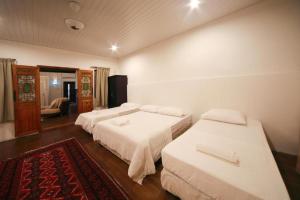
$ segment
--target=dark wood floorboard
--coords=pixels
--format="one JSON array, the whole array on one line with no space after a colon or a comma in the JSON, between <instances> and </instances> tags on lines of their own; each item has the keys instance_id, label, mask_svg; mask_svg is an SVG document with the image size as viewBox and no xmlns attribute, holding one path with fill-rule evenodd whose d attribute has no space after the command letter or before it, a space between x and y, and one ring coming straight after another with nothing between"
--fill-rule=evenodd
<instances>
[{"instance_id":1,"label":"dark wood floorboard","mask_svg":"<svg viewBox=\"0 0 300 200\"><path fill-rule=\"evenodd\" d=\"M93 141L92 136L85 132L79 127L72 125L63 127L54 129L54 130L45 131L39 134L19 138L9 141L0 143L0 160L16 157L24 152L38 148L55 142L74 137L81 143L89 154L109 173L127 190L131 199L139 199L148 200L152 199L158 200L165 199L169 200L178 198L163 190L160 183L160 174L162 166L160 161L156 163L157 169L157 173L153 175L148 176L144 179L143 186L141 186L132 181L127 175L128 165L103 147ZM292 156L281 153L274 153L275 158L292 200L300 199L300 175L296 173L295 169L296 161L296 156Z\"/></svg>"},{"instance_id":2,"label":"dark wood floorboard","mask_svg":"<svg viewBox=\"0 0 300 200\"><path fill-rule=\"evenodd\" d=\"M46 118L43 118L42 122L41 120L41 126L42 130L47 131L45 130L50 130L52 129L61 127L67 125L74 124L78 116L78 114L76 113L72 114L62 116L58 116Z\"/></svg>"},{"instance_id":3,"label":"dark wood floorboard","mask_svg":"<svg viewBox=\"0 0 300 200\"><path fill-rule=\"evenodd\" d=\"M19 138L5 142L0 143L0 160L16 157L24 152L38 148L55 142L74 137L82 144L87 152L110 174L120 183L129 194L131 199L155 200L166 199L177 199L176 197L163 190L160 183L160 172L162 168L161 163L157 163L158 167L157 173L149 176L145 178L142 186L132 181L127 175L128 165L113 154L98 144L94 142L91 135L84 131L79 127L72 125L67 126L43 132L39 134Z\"/></svg>"},{"instance_id":4,"label":"dark wood floorboard","mask_svg":"<svg viewBox=\"0 0 300 200\"><path fill-rule=\"evenodd\" d=\"M287 188L290 195L291 199L296 200L300 200L300 174L296 172L296 167L297 157L295 156L282 153L275 152L273 153L279 169Z\"/></svg>"}]
</instances>

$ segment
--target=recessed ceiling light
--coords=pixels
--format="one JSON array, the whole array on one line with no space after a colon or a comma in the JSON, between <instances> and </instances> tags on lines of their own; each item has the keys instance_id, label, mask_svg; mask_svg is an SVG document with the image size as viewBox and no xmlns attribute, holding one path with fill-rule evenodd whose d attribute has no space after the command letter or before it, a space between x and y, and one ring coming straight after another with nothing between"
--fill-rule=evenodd
<instances>
[{"instance_id":1,"label":"recessed ceiling light","mask_svg":"<svg viewBox=\"0 0 300 200\"><path fill-rule=\"evenodd\" d=\"M116 45L112 45L110 49L114 52L115 52L120 48Z\"/></svg>"},{"instance_id":2,"label":"recessed ceiling light","mask_svg":"<svg viewBox=\"0 0 300 200\"><path fill-rule=\"evenodd\" d=\"M190 0L189 4L188 5L192 11L193 10L199 8L200 2L201 4L200 0Z\"/></svg>"}]
</instances>

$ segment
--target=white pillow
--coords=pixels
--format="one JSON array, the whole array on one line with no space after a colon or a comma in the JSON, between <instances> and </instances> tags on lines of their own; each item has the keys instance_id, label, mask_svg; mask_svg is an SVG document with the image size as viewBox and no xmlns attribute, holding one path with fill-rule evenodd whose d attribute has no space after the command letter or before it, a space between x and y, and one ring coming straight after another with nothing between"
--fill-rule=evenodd
<instances>
[{"instance_id":1,"label":"white pillow","mask_svg":"<svg viewBox=\"0 0 300 200\"><path fill-rule=\"evenodd\" d=\"M184 116L185 114L181 109L173 107L161 107L158 109L158 113L166 115L168 115L180 117Z\"/></svg>"},{"instance_id":2,"label":"white pillow","mask_svg":"<svg viewBox=\"0 0 300 200\"><path fill-rule=\"evenodd\" d=\"M141 107L140 110L147 112L157 113L159 108L159 106L153 105L145 105Z\"/></svg>"},{"instance_id":3,"label":"white pillow","mask_svg":"<svg viewBox=\"0 0 300 200\"><path fill-rule=\"evenodd\" d=\"M120 106L126 108L136 108L134 107L139 108L140 106L140 105L136 103L124 103Z\"/></svg>"},{"instance_id":4,"label":"white pillow","mask_svg":"<svg viewBox=\"0 0 300 200\"><path fill-rule=\"evenodd\" d=\"M228 123L240 125L246 125L246 116L239 111L226 109L212 109L207 112L201 115L201 119L211 120L216 121Z\"/></svg>"}]
</instances>

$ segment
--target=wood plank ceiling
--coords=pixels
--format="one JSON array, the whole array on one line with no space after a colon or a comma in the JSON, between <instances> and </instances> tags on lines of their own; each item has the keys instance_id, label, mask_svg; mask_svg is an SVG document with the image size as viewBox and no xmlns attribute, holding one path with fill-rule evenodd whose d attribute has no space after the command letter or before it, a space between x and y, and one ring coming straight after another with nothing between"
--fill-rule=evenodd
<instances>
[{"instance_id":1,"label":"wood plank ceiling","mask_svg":"<svg viewBox=\"0 0 300 200\"><path fill-rule=\"evenodd\" d=\"M129 54L135 51L205 23L251 5L258 2L258 0L203 0L199 9L191 11L187 5L190 0L80 0L81 9L77 12L71 10L67 0L0 0L0 39L14 41L79 52L96 55L111 57L121 57ZM79 31L75 31L68 28L63 21L67 18L70 18L82 21L85 25L84 29ZM109 49L111 45L117 43L120 48L117 53L112 53Z\"/></svg>"}]
</instances>

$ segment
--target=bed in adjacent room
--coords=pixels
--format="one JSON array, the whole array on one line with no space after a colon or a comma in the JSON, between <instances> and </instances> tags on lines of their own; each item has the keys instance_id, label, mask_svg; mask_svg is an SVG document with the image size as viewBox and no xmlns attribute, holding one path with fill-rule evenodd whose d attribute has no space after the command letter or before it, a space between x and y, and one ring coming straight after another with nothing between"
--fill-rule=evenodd
<instances>
[{"instance_id":1,"label":"bed in adjacent room","mask_svg":"<svg viewBox=\"0 0 300 200\"><path fill-rule=\"evenodd\" d=\"M247 199L284 200L288 200L289 196L270 149L261 124L258 120L247 119L246 124L236 122L235 124L227 123L238 118L232 117L228 122L224 123L228 118L223 118L216 119L217 115L212 116L200 120L187 131L171 143L166 146L162 151L162 159L163 169L161 175L161 181L163 188L174 194L182 199L202 199L243 200Z\"/></svg>"},{"instance_id":2,"label":"bed in adjacent room","mask_svg":"<svg viewBox=\"0 0 300 200\"><path fill-rule=\"evenodd\" d=\"M155 162L161 157L161 151L165 146L191 126L192 120L191 115L185 114L178 109L167 108L167 107L160 109L154 106L143 106L140 111L126 115L103 121L97 123L93 131L93 138L120 158L129 164L128 175L137 183L142 184L143 178L147 175L156 173L155 166Z\"/></svg>"},{"instance_id":3,"label":"bed in adjacent room","mask_svg":"<svg viewBox=\"0 0 300 200\"><path fill-rule=\"evenodd\" d=\"M93 110L92 112L82 113L79 115L75 122L75 125L80 125L83 129L89 133L92 133L92 131L96 123L100 121L120 116L125 115L139 111L139 105L134 103L125 103L118 107L108 109L98 110Z\"/></svg>"}]
</instances>

